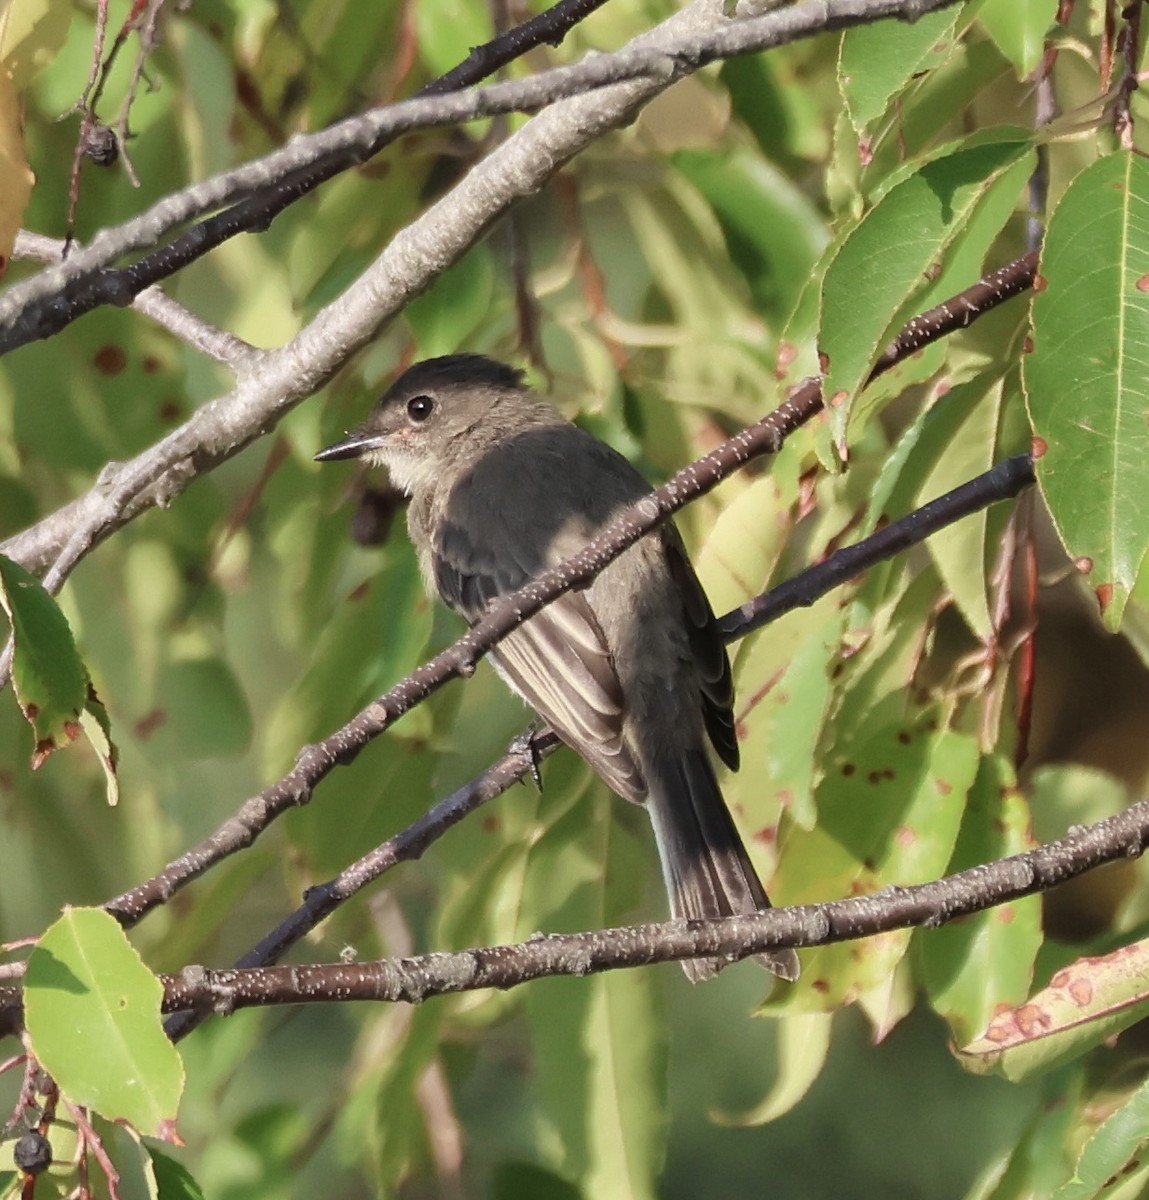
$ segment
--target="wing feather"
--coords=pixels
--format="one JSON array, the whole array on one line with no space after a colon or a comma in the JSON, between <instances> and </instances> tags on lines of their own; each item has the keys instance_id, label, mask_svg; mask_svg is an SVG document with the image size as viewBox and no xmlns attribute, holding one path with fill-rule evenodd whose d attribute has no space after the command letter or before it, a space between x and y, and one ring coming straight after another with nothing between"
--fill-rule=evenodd
<instances>
[{"instance_id":1,"label":"wing feather","mask_svg":"<svg viewBox=\"0 0 1149 1200\"><path fill-rule=\"evenodd\" d=\"M640 803L647 791L643 777L623 738L623 694L605 636L583 593L567 593L510 634L492 653L494 663L517 693L623 797ZM481 554L457 523L442 523L433 559L436 584L445 601L471 623L483 615L491 600L526 584L533 573L507 558L496 565L489 555Z\"/></svg>"}]
</instances>

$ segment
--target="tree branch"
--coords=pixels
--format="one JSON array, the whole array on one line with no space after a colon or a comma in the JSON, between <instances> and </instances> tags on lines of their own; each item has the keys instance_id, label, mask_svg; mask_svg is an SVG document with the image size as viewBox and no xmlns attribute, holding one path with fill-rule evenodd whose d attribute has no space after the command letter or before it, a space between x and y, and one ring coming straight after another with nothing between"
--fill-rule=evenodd
<instances>
[{"instance_id":1,"label":"tree branch","mask_svg":"<svg viewBox=\"0 0 1149 1200\"><path fill-rule=\"evenodd\" d=\"M0 550L33 572L44 572L70 543L86 552L143 511L172 502L193 481L239 452L257 437L274 429L283 416L327 381L380 327L450 264L456 261L515 200L540 188L561 164L606 132L632 118L636 110L670 81L662 77L613 87L557 105L530 122L484 159L447 195L395 237L370 268L289 343L274 351L257 352L242 372L236 390L203 406L184 424L137 457L112 469L86 494L0 546ZM842 0L830 15L824 3L808 2L752 21L725 24L716 43L740 53L883 15L918 16L951 0L883 0ZM636 42L618 61L633 53L645 63L706 57L709 37L693 27L720 20L704 0L697 2ZM39 303L27 288L56 278L44 301L54 307L80 277L66 274L81 269L96 272L109 255L107 239L116 231L107 231L64 263L11 290L0 307ZM599 56L580 66L590 68L613 56ZM456 95L409 103L446 103ZM116 290L115 300L127 303L131 293Z\"/></svg>"},{"instance_id":2,"label":"tree branch","mask_svg":"<svg viewBox=\"0 0 1149 1200\"><path fill-rule=\"evenodd\" d=\"M522 943L364 963L284 966L238 971L191 966L165 978L164 1010L205 1009L219 1016L257 1005L361 1000L418 1003L436 995L490 988L509 988L538 978L587 975L608 970L700 957L741 958L786 947L805 948L859 939L898 929L929 928L1050 889L1107 863L1139 857L1149 844L1149 800L1143 799L1118 815L1074 831L1035 849L918 886L887 888L877 894L708 921L677 921L571 934L538 935Z\"/></svg>"},{"instance_id":3,"label":"tree branch","mask_svg":"<svg viewBox=\"0 0 1149 1200\"><path fill-rule=\"evenodd\" d=\"M131 306L193 348L236 372L250 368L261 352L233 334L207 322L154 286L144 290L133 299ZM12 256L14 260L31 260L49 263L63 263L67 243L63 240L48 237L20 229L17 234ZM74 240L71 245L74 250L78 244Z\"/></svg>"},{"instance_id":4,"label":"tree branch","mask_svg":"<svg viewBox=\"0 0 1149 1200\"><path fill-rule=\"evenodd\" d=\"M1012 498L1035 482L1032 456L1022 455L1001 461L985 473L934 500L858 542L834 551L825 561L812 566L721 617L718 623L726 642L741 638L796 608L810 606L828 592L880 562L885 561L961 519L1002 500Z\"/></svg>"}]
</instances>

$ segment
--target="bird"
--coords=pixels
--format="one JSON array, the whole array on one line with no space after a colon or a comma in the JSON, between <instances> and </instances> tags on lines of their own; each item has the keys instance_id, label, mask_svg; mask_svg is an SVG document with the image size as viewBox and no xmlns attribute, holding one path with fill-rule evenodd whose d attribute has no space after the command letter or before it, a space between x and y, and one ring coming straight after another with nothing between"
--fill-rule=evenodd
<instances>
[{"instance_id":1,"label":"bird","mask_svg":"<svg viewBox=\"0 0 1149 1200\"><path fill-rule=\"evenodd\" d=\"M505 681L619 797L644 807L651 821L672 915L678 919L712 918L761 912L771 906L725 803L706 743L731 771L739 767L731 667L714 615L676 528L668 522L626 549L585 587L565 593L510 633L489 654ZM482 618L490 603L580 550L624 509L648 494L651 486L625 456L573 423L526 385L522 371L481 355L459 353L418 362L399 375L358 428L314 456L320 463L354 458L389 471L392 483L409 497L407 524L427 589L470 623ZM796 980L800 965L793 949L776 949L755 956L772 974ZM712 977L731 960L708 957L681 961L692 982Z\"/></svg>"}]
</instances>

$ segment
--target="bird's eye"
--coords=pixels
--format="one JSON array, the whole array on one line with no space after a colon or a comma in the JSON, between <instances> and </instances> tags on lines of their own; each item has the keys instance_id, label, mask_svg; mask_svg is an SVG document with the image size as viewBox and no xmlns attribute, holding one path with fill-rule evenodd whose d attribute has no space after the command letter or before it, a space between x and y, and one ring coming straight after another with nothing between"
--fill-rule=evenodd
<instances>
[{"instance_id":1,"label":"bird's eye","mask_svg":"<svg viewBox=\"0 0 1149 1200\"><path fill-rule=\"evenodd\" d=\"M431 414L434 408L434 400L426 395L418 395L408 400L406 408L408 416L412 422L419 423L425 421Z\"/></svg>"}]
</instances>

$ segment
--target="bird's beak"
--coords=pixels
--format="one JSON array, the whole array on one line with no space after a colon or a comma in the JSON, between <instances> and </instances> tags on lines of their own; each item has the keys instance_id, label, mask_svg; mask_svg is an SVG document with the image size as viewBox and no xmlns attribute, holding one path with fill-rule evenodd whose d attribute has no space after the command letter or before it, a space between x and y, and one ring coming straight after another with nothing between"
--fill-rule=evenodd
<instances>
[{"instance_id":1,"label":"bird's beak","mask_svg":"<svg viewBox=\"0 0 1149 1200\"><path fill-rule=\"evenodd\" d=\"M350 434L342 440L320 451L314 456L314 460L323 462L357 458L369 452L383 447L386 440L384 436L358 431Z\"/></svg>"}]
</instances>

